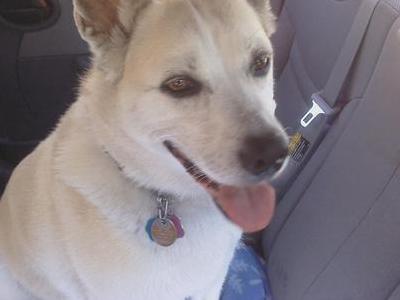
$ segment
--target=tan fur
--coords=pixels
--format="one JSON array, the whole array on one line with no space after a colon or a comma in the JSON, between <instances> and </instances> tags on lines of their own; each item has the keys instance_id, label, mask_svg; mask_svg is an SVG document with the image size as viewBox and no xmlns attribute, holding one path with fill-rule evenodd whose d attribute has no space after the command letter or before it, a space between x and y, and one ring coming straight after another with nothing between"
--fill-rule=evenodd
<instances>
[{"instance_id":1,"label":"tan fur","mask_svg":"<svg viewBox=\"0 0 400 300\"><path fill-rule=\"evenodd\" d=\"M254 8L258 14L261 22L263 24L264 28L268 35L269 36L270 36L274 33L276 29L275 24L275 18L268 0L248 0L249 2Z\"/></svg>"},{"instance_id":2,"label":"tan fur","mask_svg":"<svg viewBox=\"0 0 400 300\"><path fill-rule=\"evenodd\" d=\"M75 14L82 37L90 43L93 54L93 66L84 79L76 102L62 119L53 133L29 156L15 170L0 204L0 300L40 299L45 300L114 300L182 300L189 296L194 300L217 300L237 243L242 231L222 215L211 198L193 179L162 144L166 139L171 140L211 177L225 184L244 185L255 180L245 172L238 161L237 154L246 136L267 130L285 135L274 114L272 69L265 78L254 78L248 73L253 51L261 47L273 55L269 37L271 21L266 7L251 6L246 0L139 0L99 1L75 0ZM172 209L182 220L186 235L170 248L161 248L151 241L145 231L146 224L157 212L155 190L173 195ZM162 82L173 74L188 73L204 82L202 93L186 99L173 99L159 89ZM260 16L266 16L268 21L260 23Z\"/></svg>"},{"instance_id":3,"label":"tan fur","mask_svg":"<svg viewBox=\"0 0 400 300\"><path fill-rule=\"evenodd\" d=\"M88 0L84 1L80 1L75 12L77 17L76 18L79 22L79 27L91 27L95 32L108 34L110 35L114 26L119 23L118 9L120 1L118 0Z\"/></svg>"}]
</instances>

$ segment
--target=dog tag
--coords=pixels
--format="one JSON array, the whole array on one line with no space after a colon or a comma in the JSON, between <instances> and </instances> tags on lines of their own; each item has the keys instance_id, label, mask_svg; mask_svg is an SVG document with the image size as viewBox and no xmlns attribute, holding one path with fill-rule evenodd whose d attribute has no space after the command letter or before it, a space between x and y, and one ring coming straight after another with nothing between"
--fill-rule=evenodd
<instances>
[{"instance_id":1,"label":"dog tag","mask_svg":"<svg viewBox=\"0 0 400 300\"><path fill-rule=\"evenodd\" d=\"M177 216L173 215L171 216L169 216L169 218L174 224L177 231L177 234L178 238L183 238L185 234L184 231L181 221Z\"/></svg>"},{"instance_id":2,"label":"dog tag","mask_svg":"<svg viewBox=\"0 0 400 300\"><path fill-rule=\"evenodd\" d=\"M147 222L146 227L145 229L151 241L154 241L151 233L152 228L153 224L156 220L158 218L153 218L151 219Z\"/></svg>"},{"instance_id":3,"label":"dog tag","mask_svg":"<svg viewBox=\"0 0 400 300\"><path fill-rule=\"evenodd\" d=\"M171 219L167 218L164 219L156 218L152 224L151 227L150 236L151 234L151 239L159 245L161 246L168 247L174 244L176 241L178 237L178 231L174 223Z\"/></svg>"},{"instance_id":4,"label":"dog tag","mask_svg":"<svg viewBox=\"0 0 400 300\"><path fill-rule=\"evenodd\" d=\"M154 242L161 246L167 247L174 244L178 238L182 238L184 235L184 230L180 220L176 215L170 214L169 207L169 200L166 196L158 195L157 199L158 203L158 216L151 219L147 222L146 227L146 231L150 239Z\"/></svg>"}]
</instances>

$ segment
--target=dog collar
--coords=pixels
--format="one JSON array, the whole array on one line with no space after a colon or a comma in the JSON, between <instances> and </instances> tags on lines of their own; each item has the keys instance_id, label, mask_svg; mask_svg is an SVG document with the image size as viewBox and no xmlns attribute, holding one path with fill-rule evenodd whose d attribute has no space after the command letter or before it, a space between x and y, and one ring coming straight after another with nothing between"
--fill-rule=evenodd
<instances>
[{"instance_id":1,"label":"dog collar","mask_svg":"<svg viewBox=\"0 0 400 300\"><path fill-rule=\"evenodd\" d=\"M146 231L148 236L150 240L163 247L168 247L173 245L178 239L183 238L185 234L181 221L172 211L171 207L172 197L168 195L164 194L160 192L154 192L157 203L157 214L148 221L146 225ZM123 167L116 160L108 151L104 150L104 152L114 163L118 167L119 171L123 173Z\"/></svg>"}]
</instances>

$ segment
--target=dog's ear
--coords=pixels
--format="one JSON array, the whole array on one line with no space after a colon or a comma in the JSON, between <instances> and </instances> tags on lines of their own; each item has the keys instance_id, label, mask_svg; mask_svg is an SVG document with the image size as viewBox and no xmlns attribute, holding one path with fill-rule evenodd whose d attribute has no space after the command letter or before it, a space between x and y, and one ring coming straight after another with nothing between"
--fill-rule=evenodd
<instances>
[{"instance_id":1,"label":"dog's ear","mask_svg":"<svg viewBox=\"0 0 400 300\"><path fill-rule=\"evenodd\" d=\"M117 80L123 68L123 63L130 37L134 28L138 18L145 9L154 0L73 0L74 6L74 15L75 21L82 38L89 43L91 51L94 56L93 65L101 69L107 70L108 77L112 77L113 80ZM118 72L110 72L111 69L118 70Z\"/></svg>"},{"instance_id":2,"label":"dog's ear","mask_svg":"<svg viewBox=\"0 0 400 300\"><path fill-rule=\"evenodd\" d=\"M103 47L108 48L112 42L114 48L116 43L120 44L129 39L133 25L141 11L149 5L153 0L73 0L74 4L74 18L81 36L90 44L93 52L97 52Z\"/></svg>"},{"instance_id":3,"label":"dog's ear","mask_svg":"<svg viewBox=\"0 0 400 300\"><path fill-rule=\"evenodd\" d=\"M249 3L254 9L259 16L262 24L268 36L270 36L275 32L276 28L276 18L272 11L269 0L248 0Z\"/></svg>"},{"instance_id":4,"label":"dog's ear","mask_svg":"<svg viewBox=\"0 0 400 300\"><path fill-rule=\"evenodd\" d=\"M125 30L120 21L119 14L119 9L121 0L74 0L74 17L79 31L83 39L85 39L91 46L95 48L109 41L113 35L113 31L119 30L123 34Z\"/></svg>"}]
</instances>

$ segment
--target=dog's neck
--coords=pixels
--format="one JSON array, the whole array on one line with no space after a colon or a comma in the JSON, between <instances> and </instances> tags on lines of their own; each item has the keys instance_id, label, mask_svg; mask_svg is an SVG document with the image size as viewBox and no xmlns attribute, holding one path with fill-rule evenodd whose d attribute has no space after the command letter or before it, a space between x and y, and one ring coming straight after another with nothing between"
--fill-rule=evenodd
<instances>
[{"instance_id":1,"label":"dog's neck","mask_svg":"<svg viewBox=\"0 0 400 300\"><path fill-rule=\"evenodd\" d=\"M170 202L175 202L178 197L170 193L168 193L165 191L153 189L148 189L149 193L152 194L156 202L157 198L162 197L168 198ZM127 176L124 171L124 166L115 159L108 151L104 149L103 151L108 158L115 164L116 168L121 172L122 176L126 177L127 180L133 180ZM137 185L137 183L134 184Z\"/></svg>"},{"instance_id":2,"label":"dog's neck","mask_svg":"<svg viewBox=\"0 0 400 300\"><path fill-rule=\"evenodd\" d=\"M104 143L103 146L107 156L118 168L122 175L136 185L151 191L169 195L178 201L184 201L192 199L197 201L202 198L208 197L208 194L191 178L177 161L171 155L171 159L168 159L170 154L163 146L155 151L151 151L133 139L122 134L118 137L112 136L114 140L110 143ZM164 150L166 154L160 154Z\"/></svg>"}]
</instances>

